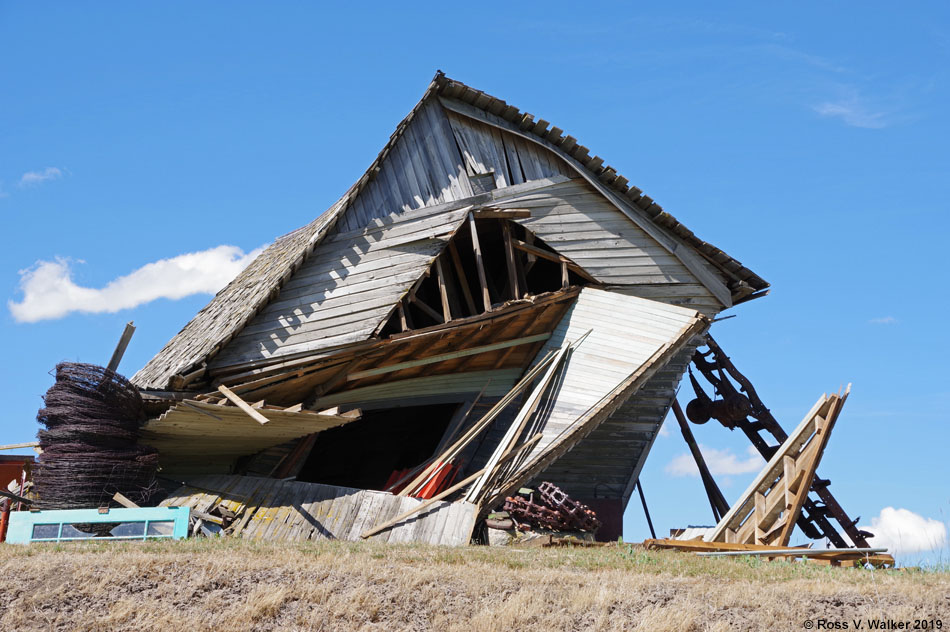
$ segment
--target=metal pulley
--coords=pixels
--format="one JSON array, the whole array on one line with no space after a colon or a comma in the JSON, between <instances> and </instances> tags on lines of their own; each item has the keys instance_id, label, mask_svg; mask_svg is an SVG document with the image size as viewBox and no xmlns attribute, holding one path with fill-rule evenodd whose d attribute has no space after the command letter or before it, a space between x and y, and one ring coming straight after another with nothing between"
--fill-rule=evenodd
<instances>
[{"instance_id":1,"label":"metal pulley","mask_svg":"<svg viewBox=\"0 0 950 632\"><path fill-rule=\"evenodd\" d=\"M702 424L708 422L710 418L714 418L727 427L732 428L735 424L744 420L752 411L752 406L748 399L741 394L735 394L726 399L712 400L708 398L696 398L688 403L686 409L687 416L693 423Z\"/></svg>"}]
</instances>

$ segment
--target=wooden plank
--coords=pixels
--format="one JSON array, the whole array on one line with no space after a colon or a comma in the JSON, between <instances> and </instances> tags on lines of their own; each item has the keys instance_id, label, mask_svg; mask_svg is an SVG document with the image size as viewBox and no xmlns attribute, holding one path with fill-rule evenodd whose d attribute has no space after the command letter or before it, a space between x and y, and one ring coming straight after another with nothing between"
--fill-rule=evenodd
<instances>
[{"instance_id":1,"label":"wooden plank","mask_svg":"<svg viewBox=\"0 0 950 632\"><path fill-rule=\"evenodd\" d=\"M532 212L528 209L507 209L483 208L474 210L474 215L476 219L497 219L501 220L516 219L526 219L532 217Z\"/></svg>"},{"instance_id":2,"label":"wooden plank","mask_svg":"<svg viewBox=\"0 0 950 632\"><path fill-rule=\"evenodd\" d=\"M435 261L435 269L441 300L443 316L443 321L447 323L452 320L452 314L446 285L445 276L442 265L442 257L437 257Z\"/></svg>"},{"instance_id":3,"label":"wooden plank","mask_svg":"<svg viewBox=\"0 0 950 632\"><path fill-rule=\"evenodd\" d=\"M490 457L485 467L486 475L478 478L464 499L470 502L476 502L485 485L495 473L501 459L513 447L520 436L529 418L535 410L548 386L556 373L560 370L562 362L565 356L575 345L576 341L569 343L565 342L555 355L549 365L545 374L535 387L507 429L505 434Z\"/></svg>"},{"instance_id":4,"label":"wooden plank","mask_svg":"<svg viewBox=\"0 0 950 632\"><path fill-rule=\"evenodd\" d=\"M233 403L250 417L261 424L265 424L269 423L269 419L248 404L224 385L219 385L217 390L223 394L227 399Z\"/></svg>"},{"instance_id":5,"label":"wooden plank","mask_svg":"<svg viewBox=\"0 0 950 632\"><path fill-rule=\"evenodd\" d=\"M535 343L550 338L550 333L544 333L517 339L505 341L463 350L446 353L428 357L370 369L353 373L347 376L347 381L354 381L368 377L380 375L409 368L421 366L490 352L511 347Z\"/></svg>"},{"instance_id":6,"label":"wooden plank","mask_svg":"<svg viewBox=\"0 0 950 632\"><path fill-rule=\"evenodd\" d=\"M408 322L406 311L403 300L400 300L397 304L397 312L399 317L400 331L406 331L410 329Z\"/></svg>"},{"instance_id":7,"label":"wooden plank","mask_svg":"<svg viewBox=\"0 0 950 632\"><path fill-rule=\"evenodd\" d=\"M444 319L444 313L441 314L427 304L419 298L418 298L413 291L409 296L410 302L420 308L424 312L433 318L438 323L442 323L446 322Z\"/></svg>"},{"instance_id":8,"label":"wooden plank","mask_svg":"<svg viewBox=\"0 0 950 632\"><path fill-rule=\"evenodd\" d=\"M832 430L848 393L845 393L844 398L834 398L828 415L816 422L814 444L809 445L810 450L803 463L796 463L796 470L801 470L801 475L798 481L798 487L790 504L786 505L784 514L785 522L778 536L778 541L781 546L787 546L796 522L807 497L816 473L817 467L827 445Z\"/></svg>"},{"instance_id":9,"label":"wooden plank","mask_svg":"<svg viewBox=\"0 0 950 632\"><path fill-rule=\"evenodd\" d=\"M10 444L0 445L0 451L28 448L39 448L39 442L25 442L23 443L16 443Z\"/></svg>"},{"instance_id":10,"label":"wooden plank","mask_svg":"<svg viewBox=\"0 0 950 632\"><path fill-rule=\"evenodd\" d=\"M507 263L509 285L513 298L518 299L522 298L522 290L519 282L518 271L512 240L510 225L506 222L502 222L502 229L505 246L505 251Z\"/></svg>"},{"instance_id":11,"label":"wooden plank","mask_svg":"<svg viewBox=\"0 0 950 632\"><path fill-rule=\"evenodd\" d=\"M425 484L433 474L434 468L440 463L449 463L476 437L495 420L517 395L529 386L534 380L550 363L554 357L554 353L549 353L524 375L518 383L507 393L476 423L470 428L449 448L433 460L431 465L425 470L399 493L400 496L408 495Z\"/></svg>"},{"instance_id":12,"label":"wooden plank","mask_svg":"<svg viewBox=\"0 0 950 632\"><path fill-rule=\"evenodd\" d=\"M113 372L117 371L118 367L135 330L134 324L131 320L126 325L107 366L108 370Z\"/></svg>"},{"instance_id":13,"label":"wooden plank","mask_svg":"<svg viewBox=\"0 0 950 632\"><path fill-rule=\"evenodd\" d=\"M470 213L468 216L473 248L475 256L476 267L480 285L482 292L483 306L485 312L491 311L491 301L488 289L485 271L478 236L474 215Z\"/></svg>"},{"instance_id":14,"label":"wooden plank","mask_svg":"<svg viewBox=\"0 0 950 632\"><path fill-rule=\"evenodd\" d=\"M113 500L114 500L124 507L131 508L139 508L141 507L120 493L116 492L113 496Z\"/></svg>"},{"instance_id":15,"label":"wooden plank","mask_svg":"<svg viewBox=\"0 0 950 632\"><path fill-rule=\"evenodd\" d=\"M462 264L458 250L454 239L448 243L448 249L451 256L466 305L471 315L476 315L478 311L475 306L473 297L470 290L468 279Z\"/></svg>"}]
</instances>

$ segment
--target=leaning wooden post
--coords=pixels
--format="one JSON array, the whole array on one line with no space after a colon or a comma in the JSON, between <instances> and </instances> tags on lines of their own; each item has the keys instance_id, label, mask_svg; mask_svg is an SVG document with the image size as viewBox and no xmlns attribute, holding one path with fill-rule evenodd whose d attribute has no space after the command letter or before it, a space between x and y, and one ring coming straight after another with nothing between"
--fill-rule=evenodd
<instances>
[{"instance_id":1,"label":"leaning wooden post","mask_svg":"<svg viewBox=\"0 0 950 632\"><path fill-rule=\"evenodd\" d=\"M117 370L126 349L135 330L134 324L130 320L126 325L110 360L106 368L114 373Z\"/></svg>"}]
</instances>

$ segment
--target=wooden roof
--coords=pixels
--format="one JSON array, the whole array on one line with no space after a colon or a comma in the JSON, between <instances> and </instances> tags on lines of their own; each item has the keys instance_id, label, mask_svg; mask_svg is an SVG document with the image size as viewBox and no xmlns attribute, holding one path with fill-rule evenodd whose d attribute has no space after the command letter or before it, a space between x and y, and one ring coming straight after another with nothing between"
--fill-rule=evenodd
<instances>
[{"instance_id":1,"label":"wooden roof","mask_svg":"<svg viewBox=\"0 0 950 632\"><path fill-rule=\"evenodd\" d=\"M278 296L279 292L334 229L343 233L362 230L380 218L416 208L439 206L443 210L469 202L484 201L466 177L461 161L445 155L449 144L454 145L453 131L446 117L437 118L433 108L441 108L517 135L529 145L548 150L552 155L538 176L544 178L565 173L565 169L576 172L642 227L656 226L675 238L667 247L700 277L706 274L702 266L710 265L730 281L726 297L719 295L720 301L731 305L729 292L742 299L769 286L766 282L717 248L697 238L623 177L558 129L495 98L444 76L440 71L364 175L325 214L304 227L277 240L188 323L168 344L131 379L140 387L156 389L180 389L205 372L209 362ZM405 134L415 134L426 149L423 156L404 156L405 164L415 168L415 178L404 181L384 163L390 152L406 152L396 143ZM403 204L390 207L383 190L403 194ZM359 213L346 213L355 202L365 208ZM698 265L688 251L698 253L703 265ZM676 239L690 247L677 252Z\"/></svg>"}]
</instances>

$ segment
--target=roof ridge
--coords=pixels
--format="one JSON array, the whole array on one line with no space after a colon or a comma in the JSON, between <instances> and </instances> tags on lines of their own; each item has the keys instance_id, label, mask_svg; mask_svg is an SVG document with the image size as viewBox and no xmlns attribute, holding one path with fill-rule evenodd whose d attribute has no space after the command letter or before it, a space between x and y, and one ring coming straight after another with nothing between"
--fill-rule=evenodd
<instances>
[{"instance_id":1,"label":"roof ridge","mask_svg":"<svg viewBox=\"0 0 950 632\"><path fill-rule=\"evenodd\" d=\"M433 78L433 82L439 86L439 95L461 101L517 125L522 132L527 132L557 147L576 160L602 183L622 196L639 210L647 214L653 222L673 233L715 266L740 283L745 283L754 291L766 290L770 284L719 248L699 238L639 188L633 185L613 167L604 164L604 159L595 155L591 157L589 148L579 144L576 138L565 134L563 130L542 119L535 120L535 115L522 111L503 100L447 76L439 69Z\"/></svg>"}]
</instances>

